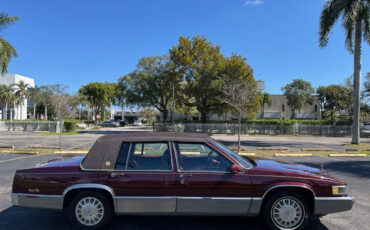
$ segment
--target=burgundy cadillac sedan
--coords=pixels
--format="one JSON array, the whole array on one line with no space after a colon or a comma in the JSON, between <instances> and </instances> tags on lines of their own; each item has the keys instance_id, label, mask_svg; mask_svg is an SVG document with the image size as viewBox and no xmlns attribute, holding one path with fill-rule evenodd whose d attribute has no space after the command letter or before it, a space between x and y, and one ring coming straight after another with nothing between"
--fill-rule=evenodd
<instances>
[{"instance_id":1,"label":"burgundy cadillac sedan","mask_svg":"<svg viewBox=\"0 0 370 230\"><path fill-rule=\"evenodd\" d=\"M244 158L229 150L206 135L182 133L158 133L143 132L134 134L108 135L99 138L86 156L55 159L28 169L16 170L12 191L12 205L34 208L42 208L66 211L72 224L83 229L99 229L108 224L114 214L121 215L219 215L262 216L269 227L273 229L302 229L307 225L309 215L321 215L350 210L354 203L354 198L348 195L346 183L333 177L325 171L301 165L257 157Z\"/></svg>"}]
</instances>

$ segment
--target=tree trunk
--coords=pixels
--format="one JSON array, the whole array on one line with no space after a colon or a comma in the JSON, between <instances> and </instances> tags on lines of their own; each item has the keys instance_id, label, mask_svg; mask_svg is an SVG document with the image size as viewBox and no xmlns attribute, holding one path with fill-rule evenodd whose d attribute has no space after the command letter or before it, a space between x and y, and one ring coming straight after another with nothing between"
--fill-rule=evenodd
<instances>
[{"instance_id":1,"label":"tree trunk","mask_svg":"<svg viewBox=\"0 0 370 230\"><path fill-rule=\"evenodd\" d=\"M47 104L45 104L45 120L49 119L48 118L47 111Z\"/></svg>"},{"instance_id":2,"label":"tree trunk","mask_svg":"<svg viewBox=\"0 0 370 230\"><path fill-rule=\"evenodd\" d=\"M291 119L294 119L295 117L295 109L293 107L292 112Z\"/></svg>"},{"instance_id":3,"label":"tree trunk","mask_svg":"<svg viewBox=\"0 0 370 230\"><path fill-rule=\"evenodd\" d=\"M20 106L20 117L19 115L20 120L23 120L23 103L21 102L19 106Z\"/></svg>"},{"instance_id":4,"label":"tree trunk","mask_svg":"<svg viewBox=\"0 0 370 230\"><path fill-rule=\"evenodd\" d=\"M121 109L121 119L123 122L124 118L124 106L122 102Z\"/></svg>"},{"instance_id":5,"label":"tree trunk","mask_svg":"<svg viewBox=\"0 0 370 230\"><path fill-rule=\"evenodd\" d=\"M73 120L75 120L75 112L76 108L74 106L73 111Z\"/></svg>"},{"instance_id":6,"label":"tree trunk","mask_svg":"<svg viewBox=\"0 0 370 230\"><path fill-rule=\"evenodd\" d=\"M34 101L33 112L33 119L36 120L36 104Z\"/></svg>"},{"instance_id":7,"label":"tree trunk","mask_svg":"<svg viewBox=\"0 0 370 230\"><path fill-rule=\"evenodd\" d=\"M61 148L62 145L62 135L63 129L62 131L63 127L63 120L61 120L60 123L60 127L59 142L59 148L61 151L62 147Z\"/></svg>"},{"instance_id":8,"label":"tree trunk","mask_svg":"<svg viewBox=\"0 0 370 230\"><path fill-rule=\"evenodd\" d=\"M81 109L82 108L78 109L79 113L79 122L81 122Z\"/></svg>"},{"instance_id":9,"label":"tree trunk","mask_svg":"<svg viewBox=\"0 0 370 230\"><path fill-rule=\"evenodd\" d=\"M168 114L168 110L166 109L164 110L163 111L163 123L166 124L167 122Z\"/></svg>"},{"instance_id":10,"label":"tree trunk","mask_svg":"<svg viewBox=\"0 0 370 230\"><path fill-rule=\"evenodd\" d=\"M241 126L241 118L242 114L243 113L239 112L238 123L238 153L240 153L241 143L240 145L240 140Z\"/></svg>"},{"instance_id":11,"label":"tree trunk","mask_svg":"<svg viewBox=\"0 0 370 230\"><path fill-rule=\"evenodd\" d=\"M16 107L16 103L14 101L13 103L13 111L14 115L13 113L14 119L15 120L17 120L17 117L15 111Z\"/></svg>"},{"instance_id":12,"label":"tree trunk","mask_svg":"<svg viewBox=\"0 0 370 230\"><path fill-rule=\"evenodd\" d=\"M205 112L201 112L201 119L202 123L206 123L207 121L207 113Z\"/></svg>"},{"instance_id":13,"label":"tree trunk","mask_svg":"<svg viewBox=\"0 0 370 230\"><path fill-rule=\"evenodd\" d=\"M8 106L8 102L5 102L5 120L7 120L7 114Z\"/></svg>"},{"instance_id":14,"label":"tree trunk","mask_svg":"<svg viewBox=\"0 0 370 230\"><path fill-rule=\"evenodd\" d=\"M355 40L354 61L354 92L353 96L354 101L353 106L353 120L352 135L352 139L351 143L354 144L360 144L360 122L359 118L360 114L360 97L361 75L361 44L362 40L361 35L362 37L361 24L362 26L361 20L356 21L355 30Z\"/></svg>"}]
</instances>

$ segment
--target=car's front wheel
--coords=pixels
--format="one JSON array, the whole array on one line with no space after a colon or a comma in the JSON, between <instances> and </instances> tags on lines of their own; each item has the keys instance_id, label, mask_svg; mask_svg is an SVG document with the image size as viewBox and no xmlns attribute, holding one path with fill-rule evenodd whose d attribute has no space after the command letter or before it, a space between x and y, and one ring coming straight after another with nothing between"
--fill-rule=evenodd
<instances>
[{"instance_id":1,"label":"car's front wheel","mask_svg":"<svg viewBox=\"0 0 370 230\"><path fill-rule=\"evenodd\" d=\"M308 222L309 213L309 209L306 201L300 194L293 192L279 192L269 197L269 198L265 204L263 213L265 221L269 225L271 229L282 230L300 230L305 228Z\"/></svg>"},{"instance_id":2,"label":"car's front wheel","mask_svg":"<svg viewBox=\"0 0 370 230\"><path fill-rule=\"evenodd\" d=\"M92 191L82 191L75 196L72 200L69 206L68 211L68 215L70 220L73 225L80 229L92 230L99 229L103 227L108 224L113 215L112 206L110 201L107 197L100 193Z\"/></svg>"}]
</instances>

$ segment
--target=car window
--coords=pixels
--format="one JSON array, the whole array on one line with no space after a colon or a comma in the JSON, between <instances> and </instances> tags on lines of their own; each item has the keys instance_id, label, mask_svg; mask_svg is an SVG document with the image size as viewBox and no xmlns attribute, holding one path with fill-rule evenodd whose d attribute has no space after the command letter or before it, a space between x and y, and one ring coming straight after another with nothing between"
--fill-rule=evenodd
<instances>
[{"instance_id":1,"label":"car window","mask_svg":"<svg viewBox=\"0 0 370 230\"><path fill-rule=\"evenodd\" d=\"M205 144L199 143L176 143L176 149L178 154L179 162L179 167L181 171L210 171L225 172L229 172L232 162L224 156L212 148Z\"/></svg>"},{"instance_id":2,"label":"car window","mask_svg":"<svg viewBox=\"0 0 370 230\"><path fill-rule=\"evenodd\" d=\"M116 169L125 170L153 171L163 170L167 171L172 170L171 155L168 143L130 143L129 149L125 148L124 144L122 148L116 164ZM127 160L125 160L125 155Z\"/></svg>"}]
</instances>

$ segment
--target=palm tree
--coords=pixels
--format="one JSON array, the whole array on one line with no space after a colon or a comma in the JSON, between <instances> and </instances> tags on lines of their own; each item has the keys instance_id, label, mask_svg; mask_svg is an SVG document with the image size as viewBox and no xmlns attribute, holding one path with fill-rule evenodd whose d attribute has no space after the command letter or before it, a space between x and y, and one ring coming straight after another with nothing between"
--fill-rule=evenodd
<instances>
[{"instance_id":1,"label":"palm tree","mask_svg":"<svg viewBox=\"0 0 370 230\"><path fill-rule=\"evenodd\" d=\"M40 103L41 101L41 97L42 97L41 93L40 88L36 86L36 87L29 91L29 99L30 97L33 101L33 119L37 120L36 119L36 105Z\"/></svg>"},{"instance_id":2,"label":"palm tree","mask_svg":"<svg viewBox=\"0 0 370 230\"><path fill-rule=\"evenodd\" d=\"M0 65L1 75L3 75L7 72L8 66L9 63L12 57L14 57L18 56L17 52L14 47L1 36L0 37ZM0 32L1 32L16 21L18 20L18 17L10 17L5 13L0 12Z\"/></svg>"},{"instance_id":3,"label":"palm tree","mask_svg":"<svg viewBox=\"0 0 370 230\"><path fill-rule=\"evenodd\" d=\"M370 0L328 0L321 14L320 23L320 38L319 42L321 47L327 46L330 34L334 25L341 16L343 20L343 26L346 32L346 39L345 44L350 53L354 53L354 96L353 113L352 144L360 144L360 125L359 121L360 111L360 91L361 67L362 37L370 45Z\"/></svg>"},{"instance_id":4,"label":"palm tree","mask_svg":"<svg viewBox=\"0 0 370 230\"><path fill-rule=\"evenodd\" d=\"M11 86L15 86L15 95L20 106L20 120L22 120L24 100L29 97L29 92L28 90L29 84L27 84L23 81L19 81L19 83L14 84Z\"/></svg>"},{"instance_id":5,"label":"palm tree","mask_svg":"<svg viewBox=\"0 0 370 230\"><path fill-rule=\"evenodd\" d=\"M14 95L14 91L12 87L11 86L1 85L0 88L0 98L5 104L5 115L4 120L7 120L7 116L8 104L9 103L13 102Z\"/></svg>"}]
</instances>

